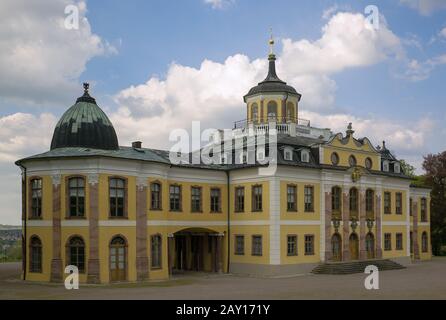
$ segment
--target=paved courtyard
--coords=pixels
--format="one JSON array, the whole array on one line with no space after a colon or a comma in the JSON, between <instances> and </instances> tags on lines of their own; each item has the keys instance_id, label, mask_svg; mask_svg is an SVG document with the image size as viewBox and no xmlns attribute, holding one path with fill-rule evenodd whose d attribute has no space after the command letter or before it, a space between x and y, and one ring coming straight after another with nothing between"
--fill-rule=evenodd
<instances>
[{"instance_id":1,"label":"paved courtyard","mask_svg":"<svg viewBox=\"0 0 446 320\"><path fill-rule=\"evenodd\" d=\"M16 263L0 264L0 299L181 299L321 299L446 299L446 258L435 258L431 261L413 264L406 269L380 272L380 290L365 290L364 285L365 274L343 275L306 275L283 278L258 278L229 275L184 275L168 281L133 284L122 284L94 286L88 285L81 285L79 290L66 290L62 284L41 284L19 281L20 264Z\"/></svg>"}]
</instances>

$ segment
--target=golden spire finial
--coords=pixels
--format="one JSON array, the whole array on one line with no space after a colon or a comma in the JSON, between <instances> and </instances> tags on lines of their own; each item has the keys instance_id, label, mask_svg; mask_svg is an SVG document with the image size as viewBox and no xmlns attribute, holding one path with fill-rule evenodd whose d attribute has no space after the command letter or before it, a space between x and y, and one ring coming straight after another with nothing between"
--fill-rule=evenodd
<instances>
[{"instance_id":1,"label":"golden spire finial","mask_svg":"<svg viewBox=\"0 0 446 320\"><path fill-rule=\"evenodd\" d=\"M270 50L270 55L274 55L274 47L275 41L274 41L272 28L270 28L270 38L269 42Z\"/></svg>"}]
</instances>

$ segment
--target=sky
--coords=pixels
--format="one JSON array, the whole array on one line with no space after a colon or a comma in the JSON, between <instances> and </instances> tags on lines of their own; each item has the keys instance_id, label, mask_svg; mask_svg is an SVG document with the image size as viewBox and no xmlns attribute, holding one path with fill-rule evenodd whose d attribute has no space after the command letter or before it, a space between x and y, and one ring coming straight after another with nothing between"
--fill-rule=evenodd
<instances>
[{"instance_id":1,"label":"sky","mask_svg":"<svg viewBox=\"0 0 446 320\"><path fill-rule=\"evenodd\" d=\"M353 123L356 137L368 137L376 146L386 139L386 144L400 159L404 159L416 167L418 173L422 173L422 156L446 150L446 92L445 87L446 65L446 0L327 1L261 0L127 0L87 0L1 0L0 8L0 224L20 224L20 171L13 163L18 159L49 150L55 123L83 92L82 82L90 82L91 93L114 124L121 145L129 145L132 141L141 140L144 147L170 148L169 133L176 128L190 128L192 121L201 121L201 128L231 128L234 121L244 119L246 114L242 96L266 76L268 45L271 27L275 38L278 75L302 94L298 117L310 120L312 126L330 128L335 132L344 132L349 122ZM78 28L72 28L72 10L64 11L72 4L78 9ZM364 9L370 4L376 5L379 19L371 19L371 12Z\"/></svg>"}]
</instances>

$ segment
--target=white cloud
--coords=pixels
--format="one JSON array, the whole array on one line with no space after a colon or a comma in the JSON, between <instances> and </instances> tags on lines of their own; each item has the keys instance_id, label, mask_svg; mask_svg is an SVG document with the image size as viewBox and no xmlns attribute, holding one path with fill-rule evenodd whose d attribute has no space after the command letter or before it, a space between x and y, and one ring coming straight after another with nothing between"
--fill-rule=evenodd
<instances>
[{"instance_id":1,"label":"white cloud","mask_svg":"<svg viewBox=\"0 0 446 320\"><path fill-rule=\"evenodd\" d=\"M51 140L53 131L57 121L56 117L49 113L44 113L37 116L29 113L16 113L11 115L0 117L0 162L13 162L24 156L29 155L48 150Z\"/></svg>"},{"instance_id":2,"label":"white cloud","mask_svg":"<svg viewBox=\"0 0 446 320\"><path fill-rule=\"evenodd\" d=\"M211 5L213 9L222 9L227 7L227 6L232 4L235 3L235 0L204 0L204 3L207 4Z\"/></svg>"},{"instance_id":3,"label":"white cloud","mask_svg":"<svg viewBox=\"0 0 446 320\"><path fill-rule=\"evenodd\" d=\"M445 27L440 31L439 35L440 33L440 36L446 39L446 27Z\"/></svg>"},{"instance_id":4,"label":"white cloud","mask_svg":"<svg viewBox=\"0 0 446 320\"><path fill-rule=\"evenodd\" d=\"M420 14L425 15L429 15L435 11L435 10L442 9L446 9L446 2L443 0L400 0L400 4L406 5L412 8L417 10Z\"/></svg>"},{"instance_id":5,"label":"white cloud","mask_svg":"<svg viewBox=\"0 0 446 320\"><path fill-rule=\"evenodd\" d=\"M41 0L37 1L17 0L1 0L0 8L0 96L7 99L17 100L21 103L25 102L38 103L60 101L67 97L71 97L79 90L76 82L85 69L87 62L94 57L108 53L115 53L116 49L110 46L97 35L92 33L90 25L86 17L86 5L84 1L62 0ZM65 7L70 4L77 4L79 8L79 30L69 30L65 28L64 23L66 16L64 12Z\"/></svg>"},{"instance_id":6,"label":"white cloud","mask_svg":"<svg viewBox=\"0 0 446 320\"><path fill-rule=\"evenodd\" d=\"M446 64L446 54L444 54L421 62L415 59L410 60L407 65L407 68L405 72L402 77L411 81L421 81L427 79L435 68L442 65Z\"/></svg>"}]
</instances>

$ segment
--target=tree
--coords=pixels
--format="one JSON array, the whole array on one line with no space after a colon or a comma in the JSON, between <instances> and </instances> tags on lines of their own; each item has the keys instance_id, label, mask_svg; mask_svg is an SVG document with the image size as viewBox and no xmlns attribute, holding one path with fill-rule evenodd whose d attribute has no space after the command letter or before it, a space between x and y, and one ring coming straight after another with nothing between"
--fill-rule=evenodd
<instances>
[{"instance_id":1,"label":"tree","mask_svg":"<svg viewBox=\"0 0 446 320\"><path fill-rule=\"evenodd\" d=\"M404 160L400 160L400 164L402 172L408 176L413 178L416 177L415 172L416 168L408 163Z\"/></svg>"},{"instance_id":2,"label":"tree","mask_svg":"<svg viewBox=\"0 0 446 320\"><path fill-rule=\"evenodd\" d=\"M425 179L426 184L432 188L431 197L431 221L432 243L432 249L434 254L439 255L441 251L441 246L446 244L446 151L435 155L430 154L424 157L423 168L426 172Z\"/></svg>"}]
</instances>

